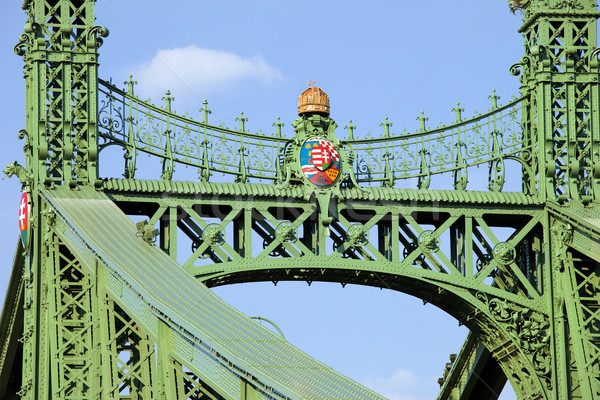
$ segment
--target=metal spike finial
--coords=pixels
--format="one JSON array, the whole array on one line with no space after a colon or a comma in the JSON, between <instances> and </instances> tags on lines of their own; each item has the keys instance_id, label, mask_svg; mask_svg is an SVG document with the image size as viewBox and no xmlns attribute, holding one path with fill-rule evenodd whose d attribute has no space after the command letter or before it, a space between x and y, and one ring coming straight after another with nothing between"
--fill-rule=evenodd
<instances>
[{"instance_id":1,"label":"metal spike finial","mask_svg":"<svg viewBox=\"0 0 600 400\"><path fill-rule=\"evenodd\" d=\"M501 97L500 96L496 94L496 90L494 89L493 88L492 94L487 97L492 100L492 110L498 109L497 108L497 99L498 101Z\"/></svg>"},{"instance_id":2,"label":"metal spike finial","mask_svg":"<svg viewBox=\"0 0 600 400\"><path fill-rule=\"evenodd\" d=\"M390 126L393 126L393 123L389 122L388 121L388 117L385 117L385 122L379 123L381 124L379 125L384 127L384 137L390 137L390 134L389 130Z\"/></svg>"},{"instance_id":3,"label":"metal spike finial","mask_svg":"<svg viewBox=\"0 0 600 400\"><path fill-rule=\"evenodd\" d=\"M208 109L208 103L207 99L204 99L203 103L203 107L198 111L201 111L203 115L203 123L208 124L208 115L212 113L212 111Z\"/></svg>"},{"instance_id":4,"label":"metal spike finial","mask_svg":"<svg viewBox=\"0 0 600 400\"><path fill-rule=\"evenodd\" d=\"M171 94L170 90L167 90L165 94L161 99L165 101L165 107L168 112L171 112L171 104L175 99Z\"/></svg>"},{"instance_id":5,"label":"metal spike finial","mask_svg":"<svg viewBox=\"0 0 600 400\"><path fill-rule=\"evenodd\" d=\"M280 121L280 117L277 117L277 121L271 125L276 127L276 137L280 138L282 137L281 132L281 128L286 125Z\"/></svg>"},{"instance_id":6,"label":"metal spike finial","mask_svg":"<svg viewBox=\"0 0 600 400\"><path fill-rule=\"evenodd\" d=\"M350 119L347 126L343 126L345 127L343 128L348 130L348 140L354 140L354 136L353 135L354 130L357 127L352 124L352 120Z\"/></svg>"},{"instance_id":7,"label":"metal spike finial","mask_svg":"<svg viewBox=\"0 0 600 400\"><path fill-rule=\"evenodd\" d=\"M465 109L460 107L460 102L457 102L456 108L452 108L452 111L455 111L456 115L456 121L457 123L462 121L462 115L461 115L464 110Z\"/></svg>"},{"instance_id":8,"label":"metal spike finial","mask_svg":"<svg viewBox=\"0 0 600 400\"><path fill-rule=\"evenodd\" d=\"M424 132L426 129L425 123L428 119L429 121L429 117L424 116L424 111L421 111L421 115L419 117L415 118L420 121L420 132Z\"/></svg>"},{"instance_id":9,"label":"metal spike finial","mask_svg":"<svg viewBox=\"0 0 600 400\"><path fill-rule=\"evenodd\" d=\"M133 96L134 94L134 86L139 83L133 79L133 75L129 75L129 80L124 82L127 86L127 88L128 94Z\"/></svg>"},{"instance_id":10,"label":"metal spike finial","mask_svg":"<svg viewBox=\"0 0 600 400\"><path fill-rule=\"evenodd\" d=\"M244 117L244 115L243 111L241 112L240 113L240 117L236 117L235 120L238 121L239 121L239 131L241 132L245 132L245 122L249 121L247 117Z\"/></svg>"}]
</instances>

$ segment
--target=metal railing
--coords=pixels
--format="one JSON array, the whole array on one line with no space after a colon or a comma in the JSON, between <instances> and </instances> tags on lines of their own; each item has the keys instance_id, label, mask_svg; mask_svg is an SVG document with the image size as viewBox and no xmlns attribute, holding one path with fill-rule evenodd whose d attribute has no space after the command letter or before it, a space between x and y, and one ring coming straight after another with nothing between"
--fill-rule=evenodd
<instances>
[{"instance_id":1,"label":"metal railing","mask_svg":"<svg viewBox=\"0 0 600 400\"><path fill-rule=\"evenodd\" d=\"M207 181L215 172L230 176L236 181L273 181L282 183L281 165L286 145L293 139L282 136L279 120L273 124L276 133L271 135L246 132L244 115L238 118L240 128L235 129L208 124L207 102L201 110L204 121L199 122L171 111L171 98L168 92L164 98L164 107L159 107L140 100L134 93L134 81L128 81L128 90L118 89L108 82L100 80L99 91L99 124L100 150L112 145L122 146L125 151L125 178L135 178L137 153L142 152L162 158L162 179L172 180L175 163L198 168L199 180ZM339 141L351 155L356 182L366 185L377 184L393 187L398 180L417 178L419 188L429 188L433 174L452 173L455 189L463 191L467 187L469 167L487 164L489 171L488 190L501 191L504 184L504 160L513 159L525 165L531 152L526 143L521 116L527 103L527 97L517 98L502 106L497 105L497 96L492 95L492 109L486 113L463 120L460 106L455 107L456 121L449 125L431 129L426 128L427 117L420 116L420 129L412 133L392 134L387 118L381 125L383 129L378 138L368 133L365 138L356 138L351 122L346 126L347 136Z\"/></svg>"}]
</instances>

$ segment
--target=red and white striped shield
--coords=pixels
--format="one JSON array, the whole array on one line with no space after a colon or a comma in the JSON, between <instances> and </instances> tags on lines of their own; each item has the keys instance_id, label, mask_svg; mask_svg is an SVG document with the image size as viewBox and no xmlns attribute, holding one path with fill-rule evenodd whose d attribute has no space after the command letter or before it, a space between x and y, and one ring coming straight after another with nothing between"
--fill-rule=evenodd
<instances>
[{"instance_id":1,"label":"red and white striped shield","mask_svg":"<svg viewBox=\"0 0 600 400\"><path fill-rule=\"evenodd\" d=\"M312 158L313 164L319 171L323 171L327 170L331 163L331 155L328 149L320 143L319 146L312 148Z\"/></svg>"},{"instance_id":2,"label":"red and white striped shield","mask_svg":"<svg viewBox=\"0 0 600 400\"><path fill-rule=\"evenodd\" d=\"M29 220L29 207L30 207L29 203L28 194L26 190L21 197L19 208L19 227L21 239L24 247L27 247L28 242Z\"/></svg>"},{"instance_id":3,"label":"red and white striped shield","mask_svg":"<svg viewBox=\"0 0 600 400\"><path fill-rule=\"evenodd\" d=\"M320 138L318 146L312 149L312 158L314 166L321 171L327 170L331 165L333 161L339 161L339 155L333 144L326 140Z\"/></svg>"}]
</instances>

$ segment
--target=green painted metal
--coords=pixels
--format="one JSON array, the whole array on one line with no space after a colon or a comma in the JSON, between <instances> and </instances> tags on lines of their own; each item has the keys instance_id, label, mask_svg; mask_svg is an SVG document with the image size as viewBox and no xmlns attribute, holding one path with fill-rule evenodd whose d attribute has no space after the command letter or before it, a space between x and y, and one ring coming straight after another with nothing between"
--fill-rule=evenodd
<instances>
[{"instance_id":1,"label":"green painted metal","mask_svg":"<svg viewBox=\"0 0 600 400\"><path fill-rule=\"evenodd\" d=\"M564 200L573 199L586 203L599 197L594 192L599 180L596 170L598 163L598 141L599 117L596 112L598 105L598 70L596 22L599 15L594 1L555 1L546 3L535 1L513 1L523 13L523 24L519 30L524 35L525 55L510 71L518 75L520 67L523 71L521 78L522 93L529 96L527 117L523 120L526 125L525 139L536 150L531 154L530 167L532 172L525 181L531 192L537 192L544 198Z\"/></svg>"},{"instance_id":2,"label":"green painted metal","mask_svg":"<svg viewBox=\"0 0 600 400\"><path fill-rule=\"evenodd\" d=\"M78 301L67 301L68 306L85 304L86 291L93 287L94 275L103 268L104 281L96 281L114 302L120 305L145 334L151 337L151 345L140 345L129 339L130 344L146 350L137 356L141 361L150 357L153 362L154 342L161 346L161 323L171 338L171 356L186 366L225 398L240 398L241 382L248 381L265 398L371 398L376 399L381 397L344 377L298 350L278 335L263 327L219 299L203 285L195 283L191 276L158 247L148 243L139 236L135 226L106 195L87 186L72 192L65 186L43 191L43 196L56 215L53 227L56 242L63 241L75 255L70 263L80 259L88 279L78 279ZM71 265L61 268L62 273L70 277L79 275L68 271ZM87 333L93 332L82 321L77 327ZM81 310L81 314L91 319L92 309ZM87 342L80 335L75 342L82 345ZM141 386L147 390L156 389L146 384ZM52 386L60 388L69 386L60 383ZM76 354L88 353L81 348ZM109 335L116 331L109 328ZM146 374L151 375L151 367Z\"/></svg>"},{"instance_id":3,"label":"green painted metal","mask_svg":"<svg viewBox=\"0 0 600 400\"><path fill-rule=\"evenodd\" d=\"M327 281L384 287L413 294L444 309L478 334L495 356L501 357L504 370L518 371L521 377L528 368L527 377L513 385L520 393L532 395L554 377L547 367L550 363L550 348L548 342L548 319L542 285L538 278L543 267L542 249L544 224L544 207L540 205L478 204L467 210L460 201L428 202L389 200L355 200L337 204L335 215L329 225L322 224L318 199L267 195L216 194L212 192L186 190L179 193L139 191L133 202L126 191L109 191L110 196L124 211L133 210L147 216L151 225L168 218L176 211L178 225L191 244L190 254L180 261L188 271L210 286L253 281ZM514 232L507 241L498 240L493 232L495 226L513 228ZM220 233L233 231L235 235L208 235L208 231L216 227ZM532 324L537 326L535 336L523 328ZM520 349L522 341L529 343L527 350Z\"/></svg>"},{"instance_id":4,"label":"green painted metal","mask_svg":"<svg viewBox=\"0 0 600 400\"><path fill-rule=\"evenodd\" d=\"M454 399L467 399L471 398L484 399L493 399L497 398L497 393L501 392L506 382L506 377L500 368L498 364L491 355L490 351L483 345L476 335L470 331L459 354L450 354L450 363L447 363L443 375L438 381L441 388L437 400Z\"/></svg>"},{"instance_id":5,"label":"green painted metal","mask_svg":"<svg viewBox=\"0 0 600 400\"><path fill-rule=\"evenodd\" d=\"M596 37L597 7L591 0L509 0L510 10L523 13L524 57L510 69L521 81L521 95L502 106L493 92L490 111L465 119L458 103L455 122L430 129L421 114L419 131L396 133L386 118L379 137L359 137L350 121L343 136L331 116L307 112L292 123L295 135L286 137L278 118L272 135L248 133L241 113L237 130L209 124L208 102L204 102L202 122L173 113L169 91L161 108L136 98L133 77L124 91L97 77L98 48L109 31L94 24L93 0L25 0L27 22L15 51L24 57L28 123L20 135L25 139L25 167L12 163L4 172L17 175L31 196L31 242L19 251L2 319L0 391L12 391L27 399L68 398L172 398L180 399L373 398L377 396L289 346L287 342L217 300L205 287L243 282L293 280L350 283L390 288L417 296L444 309L473 332L441 389L451 398L477 398L476 380L497 387L506 377L520 399L600 399L600 117L600 94ZM303 149L314 137L335 148L340 174L332 184L317 186L307 179L300 160ZM124 179L101 179L98 174L99 153L111 145L124 149ZM156 181L135 179L140 151L156 157L163 167ZM504 192L509 161L521 172L521 192ZM175 181L179 164L196 168L199 182ZM487 165L488 179L479 187L468 179L474 168ZM147 224L138 230L124 214L147 216ZM413 180L419 190L394 187L404 180ZM189 298L203 298L197 308L188 309ZM9 372L17 372L20 381L7 383ZM497 228L510 229L511 234L500 239ZM447 183L443 190L434 190L436 179Z\"/></svg>"},{"instance_id":6,"label":"green painted metal","mask_svg":"<svg viewBox=\"0 0 600 400\"><path fill-rule=\"evenodd\" d=\"M219 182L201 182L152 180L118 179L111 178L102 181L102 187L109 192L117 194L121 193L125 195L129 193L186 195L225 196L243 195L250 197L266 197L271 199L284 198L302 199L305 193L303 187L291 186L282 186L253 184L235 185ZM341 188L340 192L344 199L351 200L377 200L434 203L446 202L467 204L475 206L481 204L508 205L523 205L528 206L541 204L536 197L517 192L494 192L472 191L437 190L376 187L367 188Z\"/></svg>"},{"instance_id":7,"label":"green painted metal","mask_svg":"<svg viewBox=\"0 0 600 400\"><path fill-rule=\"evenodd\" d=\"M134 93L135 81L129 80L127 90L120 90L109 82L100 80L99 117L100 151L113 145L124 148L124 177L135 178L137 155L142 152L162 159L163 170L161 176L172 180L175 164L196 167L200 181L208 181L209 177L221 175L227 180L244 183L251 181L274 181L281 185L287 184L285 155L290 153L290 139L282 136L281 123L274 123L275 132L269 135L246 132L242 124L238 130L208 124L208 116L201 122L170 112L170 102L162 108L140 100ZM352 120L345 128L348 132L344 139L335 139L335 144L345 153L344 160L349 165L347 173L352 175L352 184L381 184L392 187L398 180L414 178L418 180L420 188L428 189L433 175L448 173L458 179L459 175L465 176L464 182L456 187L464 190L467 186L465 173L472 167L487 165L490 171L488 186L491 191L503 191L505 160L513 160L526 165L522 155L532 151L522 140L521 113L526 104L527 97L514 99L504 106L497 106L497 96L490 96L493 101L490 111L463 121L460 115L451 125L410 133L392 134L389 129L392 124L387 122L381 135L375 138L356 139ZM337 124L331 120L332 138ZM301 124L302 117L295 124Z\"/></svg>"},{"instance_id":8,"label":"green painted metal","mask_svg":"<svg viewBox=\"0 0 600 400\"><path fill-rule=\"evenodd\" d=\"M14 397L20 389L20 382L17 382L15 374L11 374L14 364L19 365L20 361L18 358L23 356L18 351L19 340L22 336L24 297L26 280L24 276L25 259L23 249L22 242L18 240L15 253L11 275L0 321L0 394L4 395L8 398Z\"/></svg>"}]
</instances>

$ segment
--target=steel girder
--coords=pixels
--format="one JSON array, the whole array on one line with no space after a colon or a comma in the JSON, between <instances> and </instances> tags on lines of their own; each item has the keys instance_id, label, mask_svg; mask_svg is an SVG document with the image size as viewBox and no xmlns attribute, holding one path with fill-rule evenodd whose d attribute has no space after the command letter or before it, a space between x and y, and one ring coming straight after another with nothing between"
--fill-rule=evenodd
<instances>
[{"instance_id":1,"label":"steel girder","mask_svg":"<svg viewBox=\"0 0 600 400\"><path fill-rule=\"evenodd\" d=\"M26 288L24 296L32 301L25 306L25 332L18 341L22 343L24 357L19 396L25 399L51 398L56 399L150 399L155 398L192 399L208 395L212 400L221 398L169 354L171 328L161 327L161 340L151 339L147 331L134 321L125 310L134 305L122 298L116 298L108 288L110 280L104 268L95 259L86 259L80 251L81 244L70 242L60 224L55 225L54 216L50 211L51 218L39 226L45 228L41 259L35 270L23 277ZM95 266L92 274L90 265ZM18 362L12 368L19 368Z\"/></svg>"},{"instance_id":2,"label":"steel girder","mask_svg":"<svg viewBox=\"0 0 600 400\"><path fill-rule=\"evenodd\" d=\"M495 359L475 334L469 333L459 353L450 355L450 363L447 364L442 377L438 380L441 388L437 400L497 399L497 394L501 392L507 380L506 376Z\"/></svg>"},{"instance_id":3,"label":"steel girder","mask_svg":"<svg viewBox=\"0 0 600 400\"><path fill-rule=\"evenodd\" d=\"M7 399L13 399L17 398L17 393L21 387L21 379L22 345L20 344L23 332L24 297L25 293L25 281L23 278L25 267L25 260L22 243L19 239L17 246L13 263L12 271L0 321L0 395Z\"/></svg>"},{"instance_id":4,"label":"steel girder","mask_svg":"<svg viewBox=\"0 0 600 400\"><path fill-rule=\"evenodd\" d=\"M253 281L327 281L384 287L415 295L444 309L472 330L502 368L520 398L571 398L582 391L581 398L595 398L599 387L595 373L598 366L597 336L598 308L596 259L594 226L576 216L566 223L566 208L557 205L549 209L542 205L518 206L474 203L467 207L449 202L436 203L369 201L353 201L330 208L331 225L323 226L317 201L278 197L218 195L203 193L136 193L134 203L128 193L114 191L111 196L123 210L132 215L146 215L150 224L162 227L158 240L165 251L173 250L175 242L186 240L190 246L189 254L170 253L191 273L210 286ZM587 266L582 266L581 257L562 256L571 224L579 220L578 227L588 227L578 241L586 240ZM562 268L570 273L559 277L554 272L561 257L566 258ZM507 237L501 240L496 237L497 228L508 229ZM549 317L564 312L565 323ZM589 360L578 366L576 360Z\"/></svg>"},{"instance_id":5,"label":"steel girder","mask_svg":"<svg viewBox=\"0 0 600 400\"><path fill-rule=\"evenodd\" d=\"M329 240L330 251L320 255L318 247L309 253L268 252L280 245L285 249L304 239L302 235L277 237L276 223L311 220L302 212L296 212L296 219L288 220L292 209L302 209L300 202L280 206L280 217L265 215L263 207L257 206L245 213L243 206L235 213L249 216L235 227L234 204L249 204L225 199L211 205L221 213L193 212L203 203L203 198L137 197L135 204L117 200L123 194L112 194L124 210L133 206L142 213L149 204L154 210L151 216L173 231L179 225L188 227L180 231L197 240L211 240L204 233L209 225L220 225L229 233L227 220L238 233L230 236L239 239L251 226L252 236L263 240L263 256L245 256L263 263L271 259L287 265L284 275L268 264L267 269L252 262L229 269L233 261L208 264L210 273L201 278L212 284L257 280L256 272L267 279L323 280L379 286L390 281L389 287L416 295L441 307L469 326L488 347L521 397L558 398L566 394L571 398L593 398L597 397L598 339L598 262L581 254L599 258L592 250L598 245L599 231L590 218L586 219L559 205L547 211L536 206L528 210L492 207L472 213L447 205L399 204L398 235L404 237L388 254L401 254L400 244L409 249L402 260L394 263L392 255L383 257L387 246L369 247L363 252L344 257L344 244L354 239L348 234L342 236L336 224L349 228L358 222L366 226L374 219L369 231L378 232L376 243L392 235L381 227L386 218L377 215L378 206L355 207L358 217L345 217L343 210L329 229L339 237ZM150 396L157 386L139 382L157 373L146 363L155 352L146 335L114 301L102 295L65 244L52 230L44 236L41 269L30 275L26 297L32 299L25 318L24 363L33 366L33 353L54 363L48 370L38 363L33 376L45 373L52 382L49 388L37 387L29 374L24 374L21 395L39 397L55 389L53 397L68 398L67 393L97 393L98 383L93 382L94 368L103 368L102 376L114 376L109 390L149 391L144 397ZM521 281L522 277L500 261L494 250L500 242L486 231L492 226L511 226L514 231L507 241L516 249L514 265L522 273L528 258L519 253L541 236L547 252L563 260L557 264L537 253L532 259L559 270L563 275L543 273L539 289L539 275L531 274L528 279L534 291ZM463 263L465 267L459 271L460 259L450 250L457 245L465 246L468 240L483 247L473 253L482 256L491 251L488 263L496 261L495 267ZM225 237L215 234L210 248L214 249L212 261L227 254L241 257L239 243L226 244ZM457 215L474 219L470 235L451 234L453 229L459 231ZM437 239L426 247L419 243L418 228L429 227ZM566 321L553 327L547 316L551 307L560 307ZM95 351L94 337L102 339L113 351ZM444 246L444 238L450 239L449 257L434 257ZM486 269L496 284L476 280ZM46 323L32 323L31 316L46 313ZM316 236L311 243L320 244L319 227L305 231ZM289 263L288 259L308 257L307 264ZM381 205L384 216L395 212L389 205ZM193 376L180 369L176 369L172 376ZM97 326L91 320L108 322L92 335ZM168 358L163 365L184 368ZM412 230L416 246L406 244ZM518 216L537 215L536 223ZM366 217L359 211L368 209L376 211ZM216 265L221 273L215 274L224 282L213 278ZM266 240L264 232L272 232L271 241ZM313 265L331 265L326 271ZM560 282L558 287L544 276ZM198 388L193 383L181 387ZM39 283L43 287L38 293L35 289ZM533 374L524 374L528 366ZM211 218L211 224L202 224Z\"/></svg>"},{"instance_id":6,"label":"steel girder","mask_svg":"<svg viewBox=\"0 0 600 400\"><path fill-rule=\"evenodd\" d=\"M87 187L74 192L62 187L43 192L42 203L48 216L41 234L47 236L42 242L49 255L44 262L45 270L60 271L60 286L55 272L46 290L41 290L40 301L55 316L51 324L64 327L58 336L45 330L35 334L57 343L48 349L37 340L32 347L46 351L50 360L56 360L58 367L49 369L45 377L34 371L33 377L46 391L54 390L54 397L73 397L113 396L117 398L192 398L210 396L228 399L358 398L381 399L377 394L344 377L298 350L280 337L221 301L158 248L145 240L133 224L105 195ZM87 322L90 318L98 323L88 326ZM73 325L74 312L79 323ZM95 351L88 350L90 341ZM90 293L95 300L88 303Z\"/></svg>"},{"instance_id":7,"label":"steel girder","mask_svg":"<svg viewBox=\"0 0 600 400\"><path fill-rule=\"evenodd\" d=\"M336 209L329 209L333 220L327 228L322 223L317 202L299 199L197 194L166 194L136 193L133 203L128 193L112 192L111 196L127 214L147 215L149 224L162 227L159 243L191 273L210 286L253 281L278 281L291 280L340 282L383 287L415 295L444 309L477 333L503 368L517 392L525 396L539 395L549 399L555 376L551 371L550 324L542 270L546 261L543 252L545 222L543 206L505 206L478 204L468 208L458 204L372 201L340 203ZM182 239L189 243L190 251L184 255L173 252L175 240L180 250ZM511 231L506 239L499 240L493 232L497 226ZM536 326L534 336L525 326Z\"/></svg>"},{"instance_id":8,"label":"steel girder","mask_svg":"<svg viewBox=\"0 0 600 400\"><path fill-rule=\"evenodd\" d=\"M453 173L456 191L441 194L431 191L408 192L392 189L397 177L389 157L387 139L376 144L384 156L373 161L383 175L384 188L338 190L336 201L322 193L311 199L294 176L295 187L283 189L249 184L244 150L240 148L231 167L237 178L229 193L148 194L126 189L107 188L126 213L149 216L149 227L159 223L160 247L202 281L214 285L262 280L321 280L386 287L416 295L442 308L470 327L498 362L520 398L600 398L598 223L592 211L598 208L600 105L596 43L596 4L591 1L510 1L512 10L523 10L525 55L511 70L522 69L521 125L516 123L512 111L509 126L519 125L522 131L510 156L523 162L523 194L499 194L504 180L503 156L495 129L487 139L490 144L490 193L465 192L467 166L459 143L444 171ZM17 290L10 290L12 309L3 313L2 326L13 326L2 342L2 386L11 354L22 352L21 396L27 398L88 398L103 393L110 397L216 397L215 387L209 389L185 363L173 357L173 328L157 322L156 329L165 340L158 343L136 315L134 298L123 298L105 290L107 277L95 258L80 253L71 240L54 227L53 215L39 195L44 185L100 186L97 169L98 143L97 120L97 50L107 30L94 26L94 1L37 0L23 2L29 18L15 51L24 56L29 121L22 135L26 140L26 168L15 165L13 170L32 193L35 236ZM166 135L162 186L170 186L174 170L171 137ZM421 164L416 173L420 187L428 187L431 170L424 152L420 152ZM209 186L210 171L205 140L201 179ZM178 241L188 240L191 255L177 254ZM275 162L276 180L281 182L285 171ZM135 137L124 145L135 157ZM511 229L506 238L497 238L498 228ZM131 178L135 172L135 158L126 165ZM589 204L589 209L577 208L576 203ZM20 331L22 346L14 344ZM141 226L150 239L153 231ZM23 328L14 325L23 316ZM239 137L246 134L241 121Z\"/></svg>"}]
</instances>

